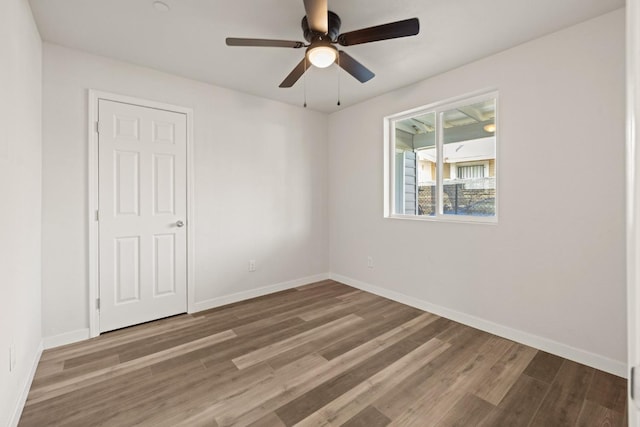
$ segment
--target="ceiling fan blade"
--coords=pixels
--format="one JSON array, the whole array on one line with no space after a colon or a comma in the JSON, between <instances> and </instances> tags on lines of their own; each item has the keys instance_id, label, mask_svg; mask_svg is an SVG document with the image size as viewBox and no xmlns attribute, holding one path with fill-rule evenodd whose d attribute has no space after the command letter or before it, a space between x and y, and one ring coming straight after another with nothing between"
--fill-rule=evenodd
<instances>
[{"instance_id":1,"label":"ceiling fan blade","mask_svg":"<svg viewBox=\"0 0 640 427\"><path fill-rule=\"evenodd\" d=\"M281 88L287 88L292 87L310 66L305 57L291 72L282 82L279 86Z\"/></svg>"},{"instance_id":2,"label":"ceiling fan blade","mask_svg":"<svg viewBox=\"0 0 640 427\"><path fill-rule=\"evenodd\" d=\"M304 42L294 41L264 39L242 38L226 38L226 46L236 46L259 47L273 47L296 48L300 48L305 46Z\"/></svg>"},{"instance_id":3,"label":"ceiling fan blade","mask_svg":"<svg viewBox=\"0 0 640 427\"><path fill-rule=\"evenodd\" d=\"M304 4L308 23L311 30L318 33L324 34L328 33L328 9L327 0L304 0Z\"/></svg>"},{"instance_id":4,"label":"ceiling fan blade","mask_svg":"<svg viewBox=\"0 0 640 427\"><path fill-rule=\"evenodd\" d=\"M418 17L405 20L371 27L353 31L342 34L338 37L337 42L343 46L348 46L365 43L416 35L419 33L420 27Z\"/></svg>"},{"instance_id":5,"label":"ceiling fan blade","mask_svg":"<svg viewBox=\"0 0 640 427\"><path fill-rule=\"evenodd\" d=\"M339 66L342 68L362 83L366 82L373 78L375 74L367 68L345 52L341 51L339 53Z\"/></svg>"}]
</instances>

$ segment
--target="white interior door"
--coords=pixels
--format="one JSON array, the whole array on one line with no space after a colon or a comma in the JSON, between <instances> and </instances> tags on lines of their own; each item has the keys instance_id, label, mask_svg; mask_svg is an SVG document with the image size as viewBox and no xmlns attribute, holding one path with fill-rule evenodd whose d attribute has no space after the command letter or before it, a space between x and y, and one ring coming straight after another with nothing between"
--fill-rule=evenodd
<instances>
[{"instance_id":1,"label":"white interior door","mask_svg":"<svg viewBox=\"0 0 640 427\"><path fill-rule=\"evenodd\" d=\"M100 99L98 105L99 255L100 332L104 332L180 313L187 312L186 279L187 244L186 237L186 145L187 131L185 114Z\"/></svg>"}]
</instances>

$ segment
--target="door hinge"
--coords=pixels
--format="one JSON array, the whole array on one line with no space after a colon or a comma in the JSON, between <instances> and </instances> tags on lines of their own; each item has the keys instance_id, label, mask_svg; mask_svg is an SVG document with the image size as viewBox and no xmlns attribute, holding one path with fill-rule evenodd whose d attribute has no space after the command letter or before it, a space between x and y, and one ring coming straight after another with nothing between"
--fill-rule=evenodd
<instances>
[{"instance_id":1,"label":"door hinge","mask_svg":"<svg viewBox=\"0 0 640 427\"><path fill-rule=\"evenodd\" d=\"M96 210L95 213L95 221L99 221L99 210Z\"/></svg>"},{"instance_id":2,"label":"door hinge","mask_svg":"<svg viewBox=\"0 0 640 427\"><path fill-rule=\"evenodd\" d=\"M97 298L96 301L96 309L99 310L100 310L100 298Z\"/></svg>"},{"instance_id":3,"label":"door hinge","mask_svg":"<svg viewBox=\"0 0 640 427\"><path fill-rule=\"evenodd\" d=\"M95 124L95 129L96 133L100 134L98 133L100 133L99 128L99 121L96 121Z\"/></svg>"}]
</instances>

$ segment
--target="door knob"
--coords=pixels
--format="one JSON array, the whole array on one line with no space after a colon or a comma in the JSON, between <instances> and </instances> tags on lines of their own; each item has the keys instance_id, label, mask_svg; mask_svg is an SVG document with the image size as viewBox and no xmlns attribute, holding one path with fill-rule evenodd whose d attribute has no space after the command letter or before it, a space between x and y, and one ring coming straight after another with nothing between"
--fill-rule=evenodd
<instances>
[{"instance_id":1,"label":"door knob","mask_svg":"<svg viewBox=\"0 0 640 427\"><path fill-rule=\"evenodd\" d=\"M182 227L184 226L184 222L182 220L178 220L175 225L178 227Z\"/></svg>"}]
</instances>

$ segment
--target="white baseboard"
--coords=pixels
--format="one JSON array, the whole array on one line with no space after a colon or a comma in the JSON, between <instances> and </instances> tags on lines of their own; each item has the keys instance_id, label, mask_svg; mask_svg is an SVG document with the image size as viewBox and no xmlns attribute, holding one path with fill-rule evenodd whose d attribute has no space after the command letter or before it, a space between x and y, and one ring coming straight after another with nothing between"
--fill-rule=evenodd
<instances>
[{"instance_id":1,"label":"white baseboard","mask_svg":"<svg viewBox=\"0 0 640 427\"><path fill-rule=\"evenodd\" d=\"M16 427L18 424L26 402L37 368L39 362L44 348L43 346L43 342L41 341L36 351L36 353L32 363L29 375L26 382L23 387L22 392L17 403L13 413L12 417L9 422L9 427Z\"/></svg>"},{"instance_id":2,"label":"white baseboard","mask_svg":"<svg viewBox=\"0 0 640 427\"><path fill-rule=\"evenodd\" d=\"M441 306L394 291L369 284L361 281L337 274L331 273L331 279L368 292L435 314L495 335L554 354L573 361L613 374L625 378L627 377L627 363L615 360L542 337L535 335Z\"/></svg>"},{"instance_id":3,"label":"white baseboard","mask_svg":"<svg viewBox=\"0 0 640 427\"><path fill-rule=\"evenodd\" d=\"M305 277L259 288L240 292L225 296L218 297L194 303L195 312L201 311L225 305L285 290L293 288L311 283L329 279L331 275L328 273L324 273Z\"/></svg>"},{"instance_id":4,"label":"white baseboard","mask_svg":"<svg viewBox=\"0 0 640 427\"><path fill-rule=\"evenodd\" d=\"M73 343L84 340L90 338L90 332L89 328L67 332L62 334L46 337L43 340L44 345L44 349L48 349L64 345Z\"/></svg>"}]
</instances>

